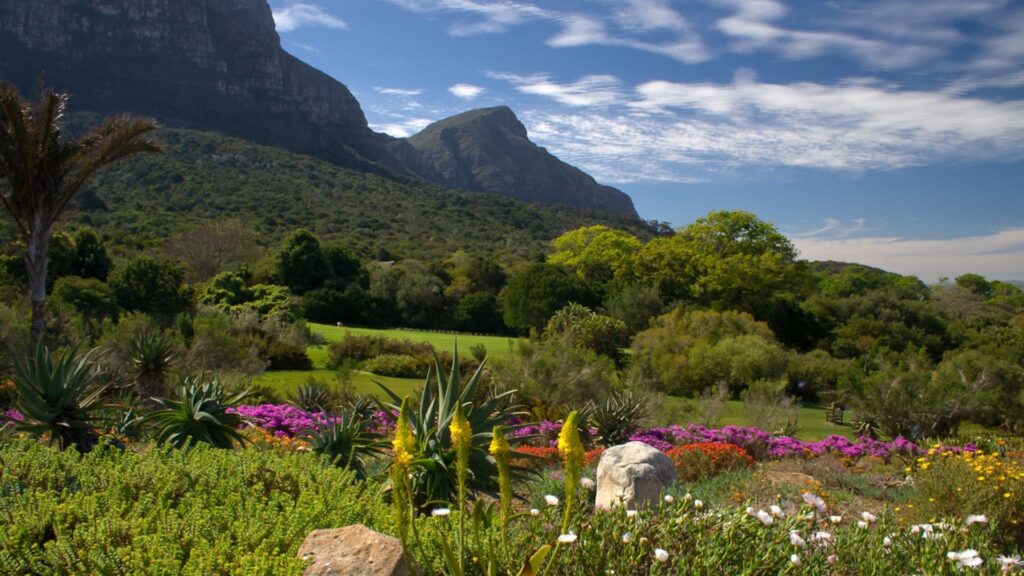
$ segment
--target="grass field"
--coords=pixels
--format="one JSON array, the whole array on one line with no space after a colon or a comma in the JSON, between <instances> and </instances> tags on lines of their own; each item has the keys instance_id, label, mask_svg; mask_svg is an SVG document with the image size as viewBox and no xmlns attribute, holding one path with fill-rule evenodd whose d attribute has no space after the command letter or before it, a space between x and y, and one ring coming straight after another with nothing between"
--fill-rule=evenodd
<instances>
[{"instance_id":1,"label":"grass field","mask_svg":"<svg viewBox=\"0 0 1024 576\"><path fill-rule=\"evenodd\" d=\"M490 357L501 357L509 354L516 339L507 337L429 332L405 329L377 329L310 324L311 330L322 335L327 343L340 340L346 333L402 339L429 343L439 350L453 351L457 340L461 354L469 354L469 348L477 344L484 344ZM267 371L254 379L253 384L270 387L285 396L311 377L330 384L338 382L338 374L327 367L328 345L310 347L307 351L315 367L312 371ZM832 434L853 437L853 428L826 422L824 409L812 406L799 408L797 437L802 440L820 440ZM363 372L353 372L352 383L357 392L382 396L382 392L374 382L381 382L400 395L413 394L423 385L423 378L414 379L385 377ZM657 410L654 420L657 425L687 423L686 398L667 397ZM739 401L728 401L721 419L721 425L749 425L744 404Z\"/></svg>"},{"instance_id":2,"label":"grass field","mask_svg":"<svg viewBox=\"0 0 1024 576\"><path fill-rule=\"evenodd\" d=\"M416 342L424 342L428 343L438 350L452 352L457 342L461 355L469 355L472 347L481 344L485 346L488 357L504 357L510 353L516 338L505 336L490 336L458 333L450 333L421 331L409 329L378 329L351 327L346 326L340 327L323 324L309 324L312 331L323 336L327 342L339 341L348 333L356 335L383 336L389 338L402 340L406 339Z\"/></svg>"}]
</instances>

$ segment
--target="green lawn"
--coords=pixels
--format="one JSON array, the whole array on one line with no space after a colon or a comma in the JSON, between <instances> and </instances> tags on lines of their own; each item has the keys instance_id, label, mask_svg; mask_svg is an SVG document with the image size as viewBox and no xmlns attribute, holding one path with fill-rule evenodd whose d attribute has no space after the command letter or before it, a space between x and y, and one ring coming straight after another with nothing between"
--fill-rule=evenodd
<instances>
[{"instance_id":1,"label":"green lawn","mask_svg":"<svg viewBox=\"0 0 1024 576\"><path fill-rule=\"evenodd\" d=\"M323 368L319 368L309 371L270 371L259 375L253 379L253 384L272 388L285 396L292 392L301 384L312 378L325 383L333 384L338 382L338 375L334 370ZM423 379L411 379L380 376L365 372L354 372L352 382L356 391L360 393L382 396L382 392L374 381L384 384L401 396L412 393L420 389L423 383Z\"/></svg>"},{"instance_id":2,"label":"green lawn","mask_svg":"<svg viewBox=\"0 0 1024 576\"><path fill-rule=\"evenodd\" d=\"M835 434L855 438L854 429L847 425L839 425L825 421L825 410L816 406L802 406L798 413L796 437L802 440L811 441L821 440L830 435ZM678 423L685 424L692 415L686 413L685 408L687 400L679 397L667 397L656 413L655 420L659 425L665 425ZM726 406L719 425L750 425L743 402L736 400L726 401ZM847 423L850 418L847 414Z\"/></svg>"},{"instance_id":3,"label":"green lawn","mask_svg":"<svg viewBox=\"0 0 1024 576\"><path fill-rule=\"evenodd\" d=\"M469 355L471 347L481 344L485 346L488 356L493 357L503 357L509 354L516 338L505 336L489 336L459 333L451 333L422 331L410 329L379 329L352 327L340 327L323 324L310 323L310 327L313 332L322 335L327 342L339 341L348 333L355 335L382 336L402 340L406 339L416 342L425 342L431 344L435 349L452 352L457 341L460 351L460 355ZM311 352L311 358L315 355ZM315 363L317 358L313 357Z\"/></svg>"},{"instance_id":4,"label":"green lawn","mask_svg":"<svg viewBox=\"0 0 1024 576\"><path fill-rule=\"evenodd\" d=\"M310 324L311 329L317 334L321 334L328 343L340 340L346 333L362 335L382 336L428 343L440 350L452 351L457 340L461 354L468 354L470 347L482 342L491 358L509 355L516 339L507 337L418 331L409 329L376 329L352 327L339 327L322 324ZM336 372L327 368L328 345L310 347L307 351L314 365L314 371L274 371L266 372L254 378L253 384L267 386L286 394L311 377L330 384L338 381ZM825 422L825 410L812 406L799 408L797 437L803 440L819 440L833 434L853 437L853 428ZM385 377L363 372L354 372L352 381L356 391L379 396L383 394L373 381L381 382L400 395L412 394L422 386L424 379L413 379ZM686 399L668 396L658 408L654 421L659 425L678 423L687 424ZM728 401L721 420L721 425L750 425L744 406L741 401Z\"/></svg>"}]
</instances>

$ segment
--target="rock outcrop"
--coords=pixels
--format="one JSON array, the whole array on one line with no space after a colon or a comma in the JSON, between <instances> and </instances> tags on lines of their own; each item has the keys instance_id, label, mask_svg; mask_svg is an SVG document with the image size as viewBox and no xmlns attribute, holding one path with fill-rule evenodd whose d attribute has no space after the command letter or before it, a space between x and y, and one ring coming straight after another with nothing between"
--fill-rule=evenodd
<instances>
[{"instance_id":1,"label":"rock outcrop","mask_svg":"<svg viewBox=\"0 0 1024 576\"><path fill-rule=\"evenodd\" d=\"M435 123L408 140L419 153L424 177L446 186L507 196L531 202L557 203L604 212L621 213L636 215L631 199L624 193L614 188L597 183L591 176L564 162L529 140L526 128L507 106L469 111Z\"/></svg>"}]
</instances>

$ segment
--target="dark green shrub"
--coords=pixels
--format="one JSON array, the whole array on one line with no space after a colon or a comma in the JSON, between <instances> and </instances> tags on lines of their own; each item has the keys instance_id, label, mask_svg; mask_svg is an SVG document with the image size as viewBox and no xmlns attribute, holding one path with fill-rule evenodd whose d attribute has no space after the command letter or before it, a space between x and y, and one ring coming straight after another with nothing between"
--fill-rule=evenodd
<instances>
[{"instance_id":1,"label":"dark green shrub","mask_svg":"<svg viewBox=\"0 0 1024 576\"><path fill-rule=\"evenodd\" d=\"M257 347L260 352L260 356L268 362L268 370L311 370L313 366L311 360L307 354L305 348L284 341L267 338L258 338Z\"/></svg>"}]
</instances>

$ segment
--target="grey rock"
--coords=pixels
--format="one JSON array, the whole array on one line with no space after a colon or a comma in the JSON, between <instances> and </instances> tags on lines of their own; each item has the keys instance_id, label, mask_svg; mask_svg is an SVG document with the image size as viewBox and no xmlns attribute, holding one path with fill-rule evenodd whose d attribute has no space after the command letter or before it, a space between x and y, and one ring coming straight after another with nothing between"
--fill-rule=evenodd
<instances>
[{"instance_id":1,"label":"grey rock","mask_svg":"<svg viewBox=\"0 0 1024 576\"><path fill-rule=\"evenodd\" d=\"M650 445L640 442L630 442L607 449L602 455L597 468L597 490L595 509L607 509L617 506L623 506L627 509L635 509L646 506L657 506L663 490L677 481L678 477L673 462L663 453Z\"/></svg>"},{"instance_id":2,"label":"grey rock","mask_svg":"<svg viewBox=\"0 0 1024 576\"><path fill-rule=\"evenodd\" d=\"M308 535L299 549L298 556L311 562L304 572L304 576L408 576L409 572L403 557L403 551L400 541L396 538L373 531L362 525L353 525L342 528L314 530Z\"/></svg>"}]
</instances>

